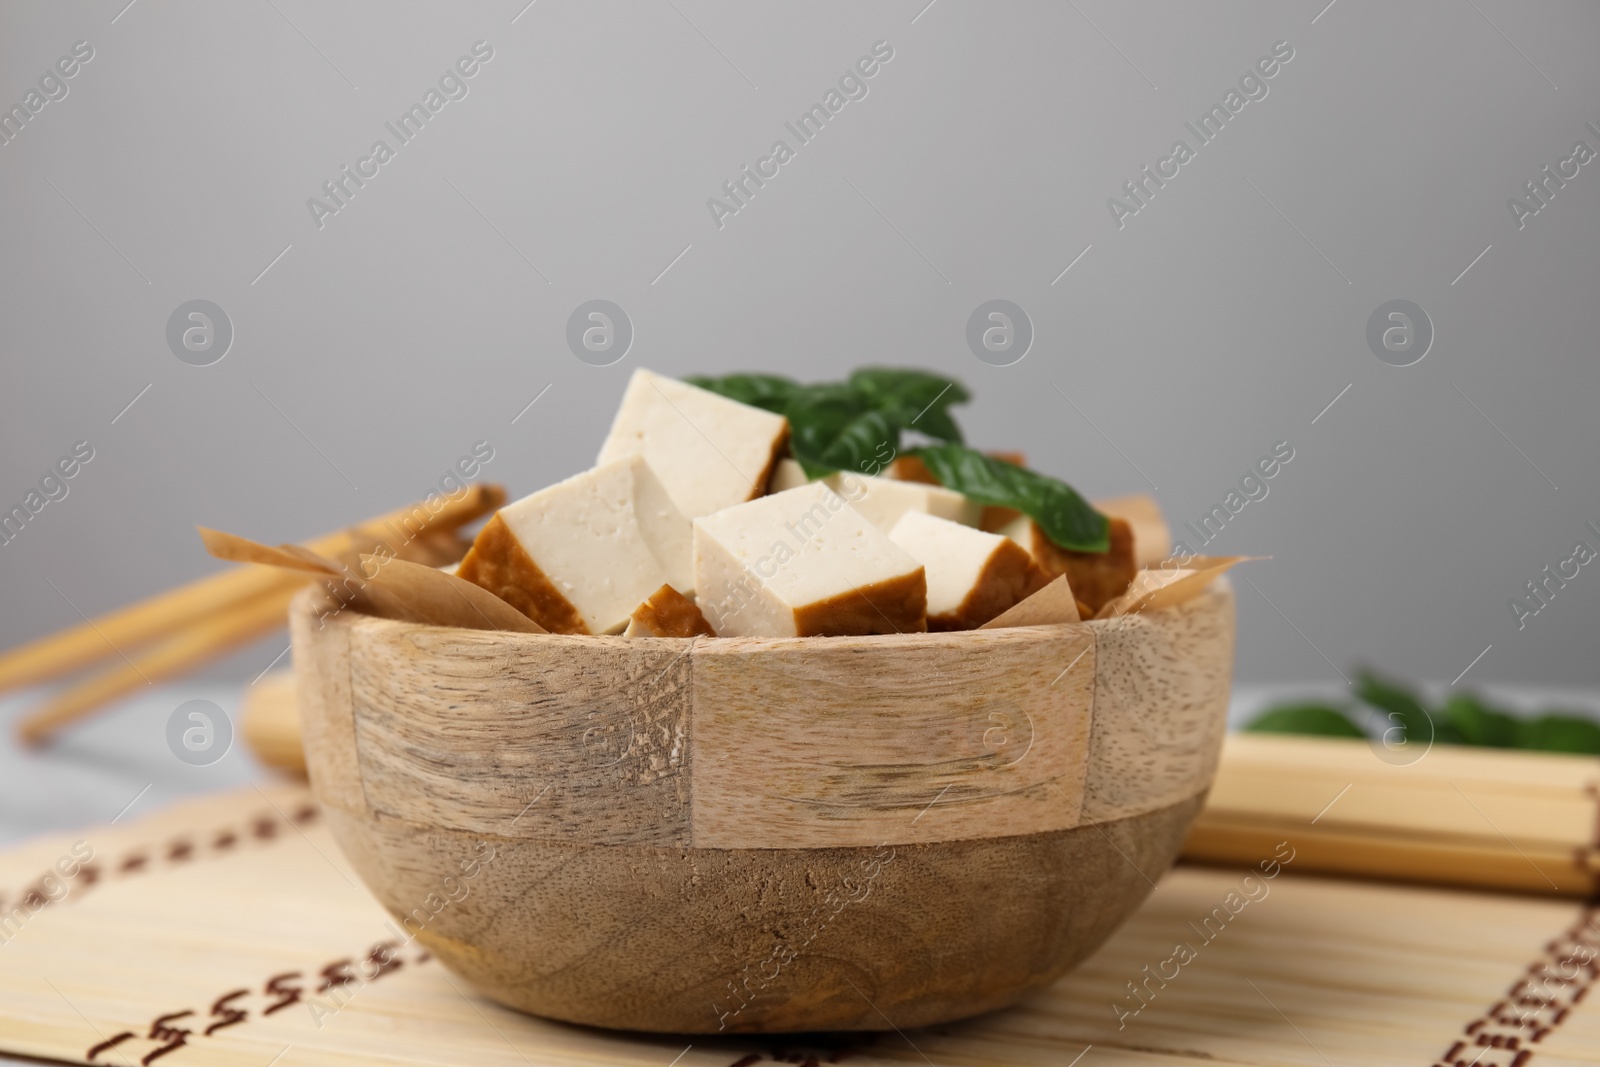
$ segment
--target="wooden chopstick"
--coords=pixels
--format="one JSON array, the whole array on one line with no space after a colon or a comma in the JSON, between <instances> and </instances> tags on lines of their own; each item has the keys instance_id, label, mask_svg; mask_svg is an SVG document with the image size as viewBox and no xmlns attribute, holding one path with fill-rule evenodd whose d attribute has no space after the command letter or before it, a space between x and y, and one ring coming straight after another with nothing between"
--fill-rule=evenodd
<instances>
[{"instance_id":1,"label":"wooden chopstick","mask_svg":"<svg viewBox=\"0 0 1600 1067\"><path fill-rule=\"evenodd\" d=\"M1400 762L1393 752L1378 753L1364 741L1245 733L1228 736L1212 793L1185 846L1186 859L1226 863L1247 862L1281 840L1291 840L1299 851L1296 869L1567 896L1587 896L1600 890L1600 761L1594 757L1436 745L1412 762Z\"/></svg>"},{"instance_id":2,"label":"wooden chopstick","mask_svg":"<svg viewBox=\"0 0 1600 1067\"><path fill-rule=\"evenodd\" d=\"M1297 869L1397 881L1421 882L1577 898L1591 897L1596 890L1598 871L1583 851L1524 843L1491 842L1480 838L1419 838L1316 827L1308 834L1300 827L1270 822L1236 822L1214 817L1202 817L1191 832L1184 851L1185 858L1208 863L1250 865L1271 854L1276 842L1292 840L1297 850Z\"/></svg>"},{"instance_id":3,"label":"wooden chopstick","mask_svg":"<svg viewBox=\"0 0 1600 1067\"><path fill-rule=\"evenodd\" d=\"M297 588L302 580L267 569L241 567L207 577L40 639L0 656L0 693L62 675L199 623L234 605L243 604L266 593ZM504 489L493 485L473 485L457 499L445 498L444 506L431 515L425 505L412 505L308 543L317 553L335 558L351 552L368 551L378 542L393 543L428 531L453 529L489 513L505 502Z\"/></svg>"},{"instance_id":4,"label":"wooden chopstick","mask_svg":"<svg viewBox=\"0 0 1600 1067\"><path fill-rule=\"evenodd\" d=\"M289 604L305 582L291 581L240 603L231 604L200 623L194 624L135 654L129 660L79 682L52 697L18 724L18 737L27 744L39 744L62 727L143 686L175 677L283 626Z\"/></svg>"},{"instance_id":5,"label":"wooden chopstick","mask_svg":"<svg viewBox=\"0 0 1600 1067\"><path fill-rule=\"evenodd\" d=\"M32 642L0 657L0 693L58 677L171 633L213 615L231 605L276 590L291 588L297 584L292 576L242 567L208 577Z\"/></svg>"}]
</instances>

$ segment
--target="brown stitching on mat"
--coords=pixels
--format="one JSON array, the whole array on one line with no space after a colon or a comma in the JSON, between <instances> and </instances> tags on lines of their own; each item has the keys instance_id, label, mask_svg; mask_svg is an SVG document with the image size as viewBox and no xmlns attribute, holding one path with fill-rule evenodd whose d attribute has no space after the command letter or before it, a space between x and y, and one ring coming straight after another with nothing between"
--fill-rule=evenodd
<instances>
[{"instance_id":1,"label":"brown stitching on mat","mask_svg":"<svg viewBox=\"0 0 1600 1067\"><path fill-rule=\"evenodd\" d=\"M224 826L213 831L175 837L164 848L148 844L133 846L125 850L117 861L103 866L90 860L81 866L74 880L81 891L99 882L104 874L126 877L153 871L158 868L152 857L163 856L168 863L173 864L200 859L206 853L225 854L246 838L246 830L238 826ZM282 820L275 814L260 814L246 821L250 836L262 843L284 839L280 834ZM75 892L54 900L43 894L37 885L31 885L14 895L0 893L0 900L15 899L37 912L47 905L73 899L82 894ZM301 803L289 817L290 822L303 825L315 820L319 812L312 803ZM209 838L209 844L198 843Z\"/></svg>"},{"instance_id":2,"label":"brown stitching on mat","mask_svg":"<svg viewBox=\"0 0 1600 1067\"><path fill-rule=\"evenodd\" d=\"M153 1021L146 1037L140 1039L134 1031L124 1031L89 1048L83 1057L91 1064L96 1063L95 1056L131 1040L157 1043L157 1047L147 1052L139 1062L146 1067L162 1056L188 1044L190 1037L208 1038L214 1031L249 1021L251 1009L236 1002L244 1000L256 1009L255 1014L264 1017L293 1004L302 1003L305 987L302 983L308 976L321 975L325 980L321 991L358 980L365 985L405 965L394 955L392 942L382 942L372 948L362 962L373 964L376 968L370 975L350 973L349 968L353 961L349 958L338 960L319 968L312 967L276 974L265 979L258 994L250 987L235 989L220 996L211 1004L210 1016L213 1021L198 1034L192 1029L170 1026L173 1021L195 1015L193 1009L158 1015ZM427 958L425 952L411 962L421 962Z\"/></svg>"},{"instance_id":3,"label":"brown stitching on mat","mask_svg":"<svg viewBox=\"0 0 1600 1067\"><path fill-rule=\"evenodd\" d=\"M1435 1063L1435 1067L1524 1067L1541 1041L1560 1026L1600 978L1600 907L1590 904L1567 930L1544 945L1542 954L1509 989L1505 997L1463 1028L1463 1035Z\"/></svg>"}]
</instances>

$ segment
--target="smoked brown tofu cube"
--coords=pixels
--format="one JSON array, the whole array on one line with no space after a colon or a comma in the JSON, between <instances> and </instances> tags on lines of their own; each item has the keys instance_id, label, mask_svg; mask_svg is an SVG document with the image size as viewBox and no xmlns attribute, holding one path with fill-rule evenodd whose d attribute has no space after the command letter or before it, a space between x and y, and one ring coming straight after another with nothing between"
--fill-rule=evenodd
<instances>
[{"instance_id":1,"label":"smoked brown tofu cube","mask_svg":"<svg viewBox=\"0 0 1600 1067\"><path fill-rule=\"evenodd\" d=\"M459 576L493 592L554 634L620 633L634 609L664 584L692 589L692 530L649 465L636 455L597 467L505 506L486 524L459 567Z\"/></svg>"},{"instance_id":2,"label":"smoked brown tofu cube","mask_svg":"<svg viewBox=\"0 0 1600 1067\"><path fill-rule=\"evenodd\" d=\"M825 484L813 483L726 509L694 521L694 563L698 605L718 636L815 636L926 631L927 588L924 568Z\"/></svg>"},{"instance_id":3,"label":"smoked brown tofu cube","mask_svg":"<svg viewBox=\"0 0 1600 1067\"><path fill-rule=\"evenodd\" d=\"M657 637L688 638L696 636L716 636L695 603L669 585L664 585L635 609L624 633L625 637Z\"/></svg>"},{"instance_id":4,"label":"smoked brown tofu cube","mask_svg":"<svg viewBox=\"0 0 1600 1067\"><path fill-rule=\"evenodd\" d=\"M926 568L928 588L928 626L931 631L974 629L994 618L1043 587L1050 579L1026 551L1012 539L916 511L908 511L899 519L889 537Z\"/></svg>"},{"instance_id":5,"label":"smoked brown tofu cube","mask_svg":"<svg viewBox=\"0 0 1600 1067\"><path fill-rule=\"evenodd\" d=\"M1090 618L1104 604L1122 595L1137 572L1133 529L1126 519L1109 518L1110 549L1104 553L1089 553L1063 549L1052 543L1034 521L1022 515L998 531L1025 547L1048 576L1065 575L1076 598L1086 606Z\"/></svg>"}]
</instances>

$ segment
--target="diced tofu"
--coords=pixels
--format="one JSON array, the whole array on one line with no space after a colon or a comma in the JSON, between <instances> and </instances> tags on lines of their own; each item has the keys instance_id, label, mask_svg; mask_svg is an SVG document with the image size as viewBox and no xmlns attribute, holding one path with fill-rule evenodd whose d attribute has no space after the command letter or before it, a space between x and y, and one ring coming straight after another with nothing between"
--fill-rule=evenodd
<instances>
[{"instance_id":1,"label":"diced tofu","mask_svg":"<svg viewBox=\"0 0 1600 1067\"><path fill-rule=\"evenodd\" d=\"M858 474L840 470L819 480L837 492L860 513L887 534L907 511L919 511L975 527L984 510L956 492L933 483ZM787 458L779 461L773 476L769 493L774 494L804 485L810 481L799 463Z\"/></svg>"},{"instance_id":2,"label":"diced tofu","mask_svg":"<svg viewBox=\"0 0 1600 1067\"><path fill-rule=\"evenodd\" d=\"M1048 584L1050 580L1027 552L1012 539L916 511L908 511L899 518L889 537L926 568L928 592L928 629L935 631L972 629L981 626Z\"/></svg>"},{"instance_id":3,"label":"diced tofu","mask_svg":"<svg viewBox=\"0 0 1600 1067\"><path fill-rule=\"evenodd\" d=\"M716 636L693 601L669 585L664 585L635 609L624 633L624 637L660 637L687 638L697 636Z\"/></svg>"},{"instance_id":4,"label":"diced tofu","mask_svg":"<svg viewBox=\"0 0 1600 1067\"><path fill-rule=\"evenodd\" d=\"M639 456L630 456L602 465L505 506L486 524L460 566L460 576L493 592L555 634L620 633L636 607L666 583L685 590L693 589L692 532L688 521L676 508L652 468Z\"/></svg>"},{"instance_id":5,"label":"diced tofu","mask_svg":"<svg viewBox=\"0 0 1600 1067\"><path fill-rule=\"evenodd\" d=\"M813 636L924 631L926 627L927 584L923 567L825 484L811 483L694 520L694 560L698 605L718 636Z\"/></svg>"},{"instance_id":6,"label":"diced tofu","mask_svg":"<svg viewBox=\"0 0 1600 1067\"><path fill-rule=\"evenodd\" d=\"M1147 494L1134 494L1099 500L1093 502L1095 508L1108 516L1127 520L1133 531L1135 560L1140 567L1153 567L1167 560L1172 550L1172 534L1159 505L1153 497Z\"/></svg>"},{"instance_id":7,"label":"diced tofu","mask_svg":"<svg viewBox=\"0 0 1600 1067\"><path fill-rule=\"evenodd\" d=\"M1134 538L1132 528L1126 520L1114 517L1109 519L1110 548L1106 553L1087 553L1063 549L1055 545L1029 517L1021 516L997 531L1021 544L1050 578L1065 574L1075 596L1092 614L1125 591L1137 570L1134 554Z\"/></svg>"},{"instance_id":8,"label":"diced tofu","mask_svg":"<svg viewBox=\"0 0 1600 1067\"><path fill-rule=\"evenodd\" d=\"M771 478L768 490L769 495L800 487L810 481L803 468L796 460L785 458L778 461Z\"/></svg>"},{"instance_id":9,"label":"diced tofu","mask_svg":"<svg viewBox=\"0 0 1600 1067\"><path fill-rule=\"evenodd\" d=\"M922 512L965 525L976 527L983 509L959 493L938 485L842 472L838 472L823 480L842 496L850 505L885 532L892 530L901 517L911 511Z\"/></svg>"},{"instance_id":10,"label":"diced tofu","mask_svg":"<svg viewBox=\"0 0 1600 1067\"><path fill-rule=\"evenodd\" d=\"M629 455L642 455L656 472L678 510L690 520L760 496L765 490L775 461L787 442L788 428L786 418L642 369L634 372L597 462L603 464Z\"/></svg>"}]
</instances>

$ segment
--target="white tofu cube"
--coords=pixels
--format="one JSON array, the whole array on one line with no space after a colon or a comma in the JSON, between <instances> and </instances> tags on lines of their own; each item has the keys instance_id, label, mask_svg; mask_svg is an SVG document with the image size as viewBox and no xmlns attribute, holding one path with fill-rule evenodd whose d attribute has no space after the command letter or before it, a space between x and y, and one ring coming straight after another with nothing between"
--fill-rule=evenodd
<instances>
[{"instance_id":1,"label":"white tofu cube","mask_svg":"<svg viewBox=\"0 0 1600 1067\"><path fill-rule=\"evenodd\" d=\"M677 510L654 471L640 456L630 456L599 466L501 508L483 529L460 565L460 576L495 593L554 633L620 633L635 608L666 583L685 591L693 589L692 532L688 520Z\"/></svg>"},{"instance_id":2,"label":"white tofu cube","mask_svg":"<svg viewBox=\"0 0 1600 1067\"><path fill-rule=\"evenodd\" d=\"M994 618L1046 585L1050 579L1019 544L1007 537L989 533L917 511L908 511L898 520L889 538L925 567L928 592L928 627L933 631L973 629Z\"/></svg>"},{"instance_id":3,"label":"white tofu cube","mask_svg":"<svg viewBox=\"0 0 1600 1067\"><path fill-rule=\"evenodd\" d=\"M909 632L926 630L926 583L923 567L825 484L812 483L730 508L694 521L694 561L698 605L718 636L809 636Z\"/></svg>"},{"instance_id":4,"label":"white tofu cube","mask_svg":"<svg viewBox=\"0 0 1600 1067\"><path fill-rule=\"evenodd\" d=\"M643 369L634 372L597 462L603 464L629 455L642 455L656 472L679 511L690 520L757 497L764 492L775 461L788 440L786 418Z\"/></svg>"},{"instance_id":5,"label":"white tofu cube","mask_svg":"<svg viewBox=\"0 0 1600 1067\"><path fill-rule=\"evenodd\" d=\"M866 518L886 533L890 530L907 511L920 511L970 526L977 526L984 509L957 492L938 485L839 471L818 480L832 488ZM798 461L786 458L779 461L772 477L769 493L774 494L804 485L810 481Z\"/></svg>"},{"instance_id":6,"label":"white tofu cube","mask_svg":"<svg viewBox=\"0 0 1600 1067\"><path fill-rule=\"evenodd\" d=\"M977 526L984 509L957 492L938 485L856 474L842 470L824 480L858 511L885 532L892 530L901 517L909 511L919 511L968 526Z\"/></svg>"}]
</instances>

